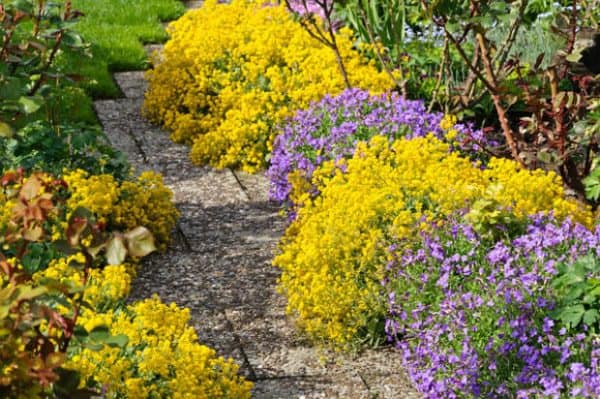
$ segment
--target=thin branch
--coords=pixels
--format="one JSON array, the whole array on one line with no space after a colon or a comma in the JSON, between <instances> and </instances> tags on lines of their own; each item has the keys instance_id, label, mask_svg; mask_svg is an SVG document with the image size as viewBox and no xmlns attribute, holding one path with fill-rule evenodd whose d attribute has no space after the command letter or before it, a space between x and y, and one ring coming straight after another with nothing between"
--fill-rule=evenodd
<instances>
[{"instance_id":1,"label":"thin branch","mask_svg":"<svg viewBox=\"0 0 600 399\"><path fill-rule=\"evenodd\" d=\"M428 112L432 111L435 103L436 103L439 92L444 75L444 71L446 68L446 64L449 59L449 39L445 36L444 43L443 54L438 75L437 81L432 96L432 98L428 107Z\"/></svg>"},{"instance_id":2,"label":"thin branch","mask_svg":"<svg viewBox=\"0 0 600 399\"><path fill-rule=\"evenodd\" d=\"M517 16L511 25L508 36L496 54L493 60L493 64L503 66L514 44L519 30L522 24L525 10L528 2L527 0L521 0L520 2L518 14Z\"/></svg>"},{"instance_id":3,"label":"thin branch","mask_svg":"<svg viewBox=\"0 0 600 399\"><path fill-rule=\"evenodd\" d=\"M504 135L510 148L512 157L524 167L527 167L519 155L517 144L515 140L515 135L509 123L504 106L503 106L499 92L499 89L488 52L485 39L481 33L476 34L477 41L481 51L481 58L485 69L490 81L486 82L493 88L490 92L492 97Z\"/></svg>"},{"instance_id":4,"label":"thin branch","mask_svg":"<svg viewBox=\"0 0 600 399\"><path fill-rule=\"evenodd\" d=\"M495 93L497 88L492 85L486 78L471 62L462 46L456 39L448 30L446 24L440 24L443 28L447 38L452 42L462 58L469 68L486 87L491 93Z\"/></svg>"}]
</instances>

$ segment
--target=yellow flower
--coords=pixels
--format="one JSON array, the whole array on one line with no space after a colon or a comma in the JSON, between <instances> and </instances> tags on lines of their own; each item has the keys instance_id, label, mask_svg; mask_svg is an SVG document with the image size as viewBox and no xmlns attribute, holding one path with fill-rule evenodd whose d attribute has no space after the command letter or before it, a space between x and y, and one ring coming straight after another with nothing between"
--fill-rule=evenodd
<instances>
[{"instance_id":1,"label":"yellow flower","mask_svg":"<svg viewBox=\"0 0 600 399\"><path fill-rule=\"evenodd\" d=\"M87 312L82 315L82 322L85 327L92 326L91 320L97 320L98 316L102 316L112 335L125 335L129 339L124 349L107 346L100 350L81 349L71 357L67 367L80 372L84 380L105 389L107 398L114 399L123 397L141 399L150 397L203 399L224 398L238 399L250 398L250 390L253 385L237 375L238 367L231 359L224 359L216 355L215 351L199 343L194 329L188 325L189 319L189 309L179 309L175 304L165 305L157 297L129 305L124 311L111 312L101 315Z\"/></svg>"},{"instance_id":2,"label":"yellow flower","mask_svg":"<svg viewBox=\"0 0 600 399\"><path fill-rule=\"evenodd\" d=\"M140 226L148 228L154 236L159 250L165 250L171 238L171 232L180 214L172 201L173 195L171 190L165 186L161 174L149 171L143 173L134 181L126 181L120 184L110 175L90 175L81 169L74 171L66 171L63 177L69 186L70 196L67 202L68 213L67 218L79 207L88 208L101 222L109 222L114 229L121 230L128 230Z\"/></svg>"}]
</instances>

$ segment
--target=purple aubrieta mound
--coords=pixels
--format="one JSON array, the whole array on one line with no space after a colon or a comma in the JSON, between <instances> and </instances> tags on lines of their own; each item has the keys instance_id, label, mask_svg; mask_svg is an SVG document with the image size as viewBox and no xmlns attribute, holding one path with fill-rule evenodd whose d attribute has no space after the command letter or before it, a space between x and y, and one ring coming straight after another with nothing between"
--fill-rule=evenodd
<instances>
[{"instance_id":1,"label":"purple aubrieta mound","mask_svg":"<svg viewBox=\"0 0 600 399\"><path fill-rule=\"evenodd\" d=\"M349 89L335 97L328 95L318 102L314 103L306 110L301 110L282 127L282 133L275 139L271 160L271 165L267 173L270 180L270 196L272 200L290 205L289 196L292 188L287 175L296 169L308 179L317 167L325 161L339 159L352 156L357 141L365 141L378 134L388 136L392 140L402 137L410 138L426 136L431 133L440 139L445 136L446 131L439 126L445 115L437 112L427 112L424 102L419 100L408 100L395 93L373 96L367 91L360 89ZM471 153L479 151L482 146L491 147L497 144L486 138L481 130L477 130L465 124L457 124L453 128L456 132L453 142L459 149Z\"/></svg>"},{"instance_id":2,"label":"purple aubrieta mound","mask_svg":"<svg viewBox=\"0 0 600 399\"><path fill-rule=\"evenodd\" d=\"M600 339L585 323L570 328L555 317L556 302L566 298L556 295L552 288L561 264L572 265L587 256L597 262L600 258L600 225L593 231L567 220L561 223L541 215L532 219L526 233L513 240L484 244L468 224L454 224L444 233L422 233L420 249L404 251L397 260L388 266L394 276L384 286L393 287L394 278L415 282L408 287L390 290L388 295L389 313L386 323L387 335L395 342L414 386L427 398L567 398L600 398ZM590 272L590 279L600 278L600 274Z\"/></svg>"}]
</instances>

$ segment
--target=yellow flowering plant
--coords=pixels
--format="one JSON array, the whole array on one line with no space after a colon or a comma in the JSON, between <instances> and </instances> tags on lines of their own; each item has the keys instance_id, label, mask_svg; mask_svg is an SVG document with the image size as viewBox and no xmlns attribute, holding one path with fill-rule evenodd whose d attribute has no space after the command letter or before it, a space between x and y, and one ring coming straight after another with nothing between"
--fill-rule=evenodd
<instances>
[{"instance_id":1,"label":"yellow flowering plant","mask_svg":"<svg viewBox=\"0 0 600 399\"><path fill-rule=\"evenodd\" d=\"M381 327L384 302L380 294L380 282L389 257L387 249L391 243L409 240L420 230L425 230L433 223L441 223L448 215L461 210L484 227L492 223L498 210L510 210L511 217L517 219L541 212L552 212L557 219L571 218L588 226L593 224L591 209L572 199L566 199L560 177L551 172L524 170L515 161L491 158L486 168L450 150L450 145L431 136L391 142L386 137L376 136L368 143L359 143L352 158L345 160L343 169L331 161L325 163L313 174L311 183L318 188L320 195L313 199L303 186L292 191L300 197L294 199L303 204L284 237L274 264L281 269L280 290L287 296L289 312L296 316L299 325L312 337L327 340L344 347L360 339L370 338L374 341L384 333Z\"/></svg>"},{"instance_id":2,"label":"yellow flowering plant","mask_svg":"<svg viewBox=\"0 0 600 399\"><path fill-rule=\"evenodd\" d=\"M120 398L192 398L196 399L225 398L239 399L250 398L250 391L252 384L237 376L238 366L230 359L226 360L216 355L215 351L199 343L194 329L188 325L190 315L188 309L179 309L176 304L165 305L157 297L130 305L126 308L103 314L89 313L82 315L82 325L91 331L99 325L110 325L109 333L115 336L123 335L128 337L127 344L122 347L105 346L99 350L92 348L78 348L67 364L68 368L80 372L82 376L81 386L103 387L107 399Z\"/></svg>"},{"instance_id":3,"label":"yellow flowering plant","mask_svg":"<svg viewBox=\"0 0 600 399\"><path fill-rule=\"evenodd\" d=\"M73 212L80 207L84 207L88 209L102 222L117 230L130 230L138 226L143 226L150 230L155 238L158 249L165 250L171 238L171 233L179 217L179 213L172 201L173 193L164 185L162 176L154 172L148 171L144 172L135 180L120 183L110 175L91 175L80 169L72 171L65 171L63 178L68 185L70 195L66 203L69 213Z\"/></svg>"},{"instance_id":4,"label":"yellow flowering plant","mask_svg":"<svg viewBox=\"0 0 600 399\"><path fill-rule=\"evenodd\" d=\"M310 36L283 6L251 0L235 0L228 4L220 4L215 0L209 0L198 10L191 11L168 27L171 38L155 63L155 68L148 72L149 86L145 101L146 114L154 121L162 124L169 129L174 140L192 145L191 157L194 162L219 167L239 167L252 173L265 167L279 123L298 109L306 107L328 93L334 95L346 88L334 54L329 48ZM345 67L350 85L380 93L393 87L394 82L370 61L355 50L353 34L347 27L336 32L336 42Z\"/></svg>"}]
</instances>

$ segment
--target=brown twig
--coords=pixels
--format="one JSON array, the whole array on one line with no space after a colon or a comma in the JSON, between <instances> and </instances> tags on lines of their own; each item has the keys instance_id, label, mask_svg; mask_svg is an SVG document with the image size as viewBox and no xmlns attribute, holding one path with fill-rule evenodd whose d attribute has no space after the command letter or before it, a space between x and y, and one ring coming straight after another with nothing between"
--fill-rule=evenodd
<instances>
[{"instance_id":1,"label":"brown twig","mask_svg":"<svg viewBox=\"0 0 600 399\"><path fill-rule=\"evenodd\" d=\"M500 92L488 50L486 41L484 37L481 33L477 33L476 37L481 53L481 58L487 75L489 80L485 80L486 85L490 88L490 92L506 141L509 146L512 157L524 167L526 167L526 165L519 155L518 145L515 140L515 135L509 123L504 106L501 99Z\"/></svg>"},{"instance_id":2,"label":"brown twig","mask_svg":"<svg viewBox=\"0 0 600 399\"><path fill-rule=\"evenodd\" d=\"M61 44L62 40L64 36L64 30L60 30L60 31L56 33L54 45L50 54L43 67L42 66L42 71L46 71L52 64L56 56ZM44 81L43 77L36 80L34 85L28 94L29 96L33 96L40 88Z\"/></svg>"},{"instance_id":3,"label":"brown twig","mask_svg":"<svg viewBox=\"0 0 600 399\"><path fill-rule=\"evenodd\" d=\"M300 15L299 21L302 27L308 32L310 36L314 38L334 52L339 69L345 84L347 88L351 88L351 86L345 66L338 46L336 37L333 28L333 24L331 19L333 11L333 1L330 0L330 5L326 4L328 0L315 0L315 3L323 10L326 21L328 38L326 36L318 25L312 14L307 16ZM297 14L291 5L290 0L285 0L286 6L290 12ZM304 6L306 10L308 9L306 0L302 0ZM315 31L310 28L313 27Z\"/></svg>"},{"instance_id":4,"label":"brown twig","mask_svg":"<svg viewBox=\"0 0 600 399\"><path fill-rule=\"evenodd\" d=\"M444 43L443 54L437 79L436 85L432 94L432 98L428 107L428 112L431 112L437 100L437 96L438 96L442 81L444 77L444 71L446 68L446 64L449 58L449 39L445 36Z\"/></svg>"}]
</instances>

